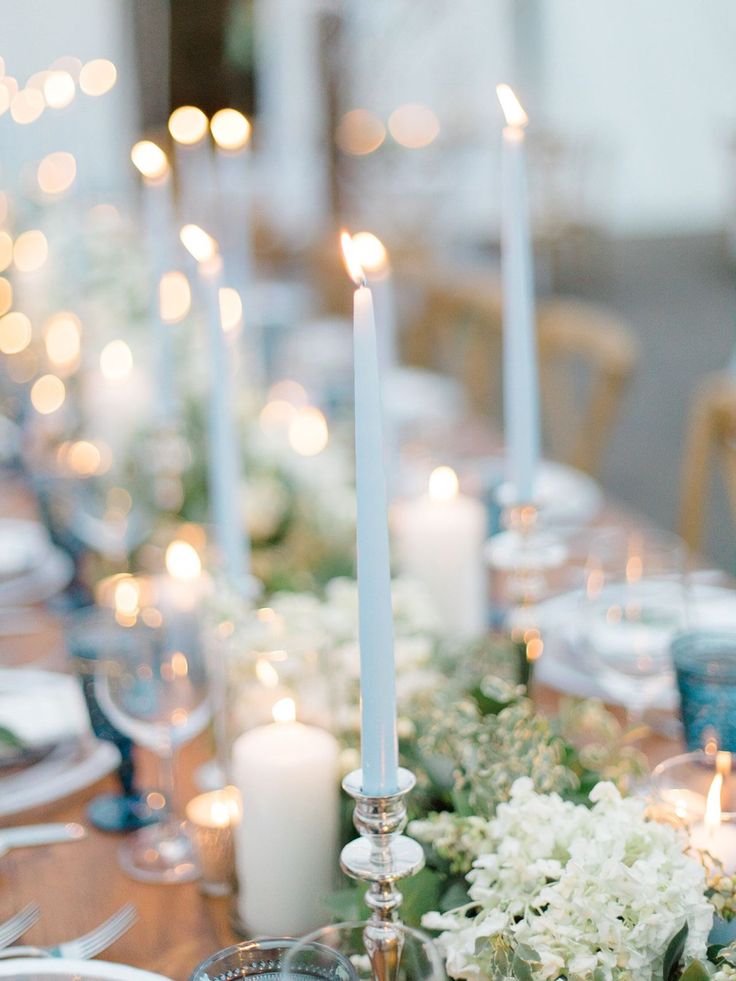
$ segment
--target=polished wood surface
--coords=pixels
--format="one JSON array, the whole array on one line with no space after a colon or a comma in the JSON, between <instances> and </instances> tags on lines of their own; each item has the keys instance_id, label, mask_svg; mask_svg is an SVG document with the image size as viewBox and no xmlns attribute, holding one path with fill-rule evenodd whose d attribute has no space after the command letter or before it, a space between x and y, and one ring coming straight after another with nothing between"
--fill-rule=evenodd
<instances>
[{"instance_id":1,"label":"polished wood surface","mask_svg":"<svg viewBox=\"0 0 736 981\"><path fill-rule=\"evenodd\" d=\"M100 959L131 965L160 973L177 981L185 981L201 959L239 939L230 925L231 898L206 898L200 894L197 884L157 885L138 883L126 877L117 865L116 852L123 836L101 833L91 828L85 841L13 850L0 857L0 922L33 900L41 906L42 918L23 938L24 943L46 945L73 938L97 925L126 902L135 903L140 918L131 930L100 955ZM78 821L84 824L87 803L98 794L117 789L112 775L72 797L0 820L0 827L46 821ZM63 647L58 629L51 620L39 646L38 639L24 652L21 641L4 663L32 660L34 664L60 667L63 662ZM178 761L182 800L188 800L195 792L192 776L195 769L209 754L205 736L183 750ZM33 515L33 504L20 484L0 483L0 503L4 514ZM664 738L651 736L644 745L653 762L672 754L677 746ZM139 758L142 786L155 786L155 765L150 755L141 750ZM542 689L534 694L542 707L554 710L557 695Z\"/></svg>"}]
</instances>

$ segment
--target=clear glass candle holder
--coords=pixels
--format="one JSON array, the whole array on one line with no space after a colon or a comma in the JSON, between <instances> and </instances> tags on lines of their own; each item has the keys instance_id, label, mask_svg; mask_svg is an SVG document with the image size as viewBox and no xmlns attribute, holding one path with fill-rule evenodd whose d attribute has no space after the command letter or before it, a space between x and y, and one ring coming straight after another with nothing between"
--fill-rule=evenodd
<instances>
[{"instance_id":1,"label":"clear glass candle holder","mask_svg":"<svg viewBox=\"0 0 736 981\"><path fill-rule=\"evenodd\" d=\"M191 799L185 809L187 829L192 840L201 872L200 891L206 895L221 896L233 893L235 870L233 829L240 819L241 813L240 795L235 787L228 786L223 789L201 794Z\"/></svg>"},{"instance_id":2,"label":"clear glass candle holder","mask_svg":"<svg viewBox=\"0 0 736 981\"><path fill-rule=\"evenodd\" d=\"M189 981L237 981L248 978L258 978L262 981L279 981L286 976L285 966L288 959L288 977L293 981L358 981L358 975L347 957L329 946L286 938L277 938L243 942L219 951L201 963L191 975Z\"/></svg>"},{"instance_id":3,"label":"clear glass candle holder","mask_svg":"<svg viewBox=\"0 0 736 981\"><path fill-rule=\"evenodd\" d=\"M679 634L672 640L671 649L681 701L681 713L686 743L689 750L697 750L712 742L720 749L736 753L736 631L714 630L691 630Z\"/></svg>"},{"instance_id":4,"label":"clear glass candle holder","mask_svg":"<svg viewBox=\"0 0 736 981\"><path fill-rule=\"evenodd\" d=\"M653 769L652 784L655 806L662 809L661 817L670 818L675 822L691 827L704 820L708 793L719 770L719 760L727 754L697 750L666 759ZM722 797L721 823L736 826L736 774L725 778Z\"/></svg>"}]
</instances>

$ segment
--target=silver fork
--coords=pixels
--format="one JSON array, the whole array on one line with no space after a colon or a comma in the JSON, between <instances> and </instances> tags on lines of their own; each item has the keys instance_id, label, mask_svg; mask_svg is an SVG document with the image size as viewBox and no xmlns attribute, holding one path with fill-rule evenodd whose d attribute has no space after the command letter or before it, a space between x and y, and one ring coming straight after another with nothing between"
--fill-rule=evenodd
<instances>
[{"instance_id":1,"label":"silver fork","mask_svg":"<svg viewBox=\"0 0 736 981\"><path fill-rule=\"evenodd\" d=\"M88 933L77 938L54 946L42 947L23 946L7 947L0 951L0 959L8 959L18 957L51 957L84 960L90 959L113 943L134 924L137 918L137 912L133 904L127 904L108 919Z\"/></svg>"},{"instance_id":2,"label":"silver fork","mask_svg":"<svg viewBox=\"0 0 736 981\"><path fill-rule=\"evenodd\" d=\"M16 914L0 925L0 948L6 947L17 939L37 921L40 915L39 907L34 903L32 903L23 908Z\"/></svg>"}]
</instances>

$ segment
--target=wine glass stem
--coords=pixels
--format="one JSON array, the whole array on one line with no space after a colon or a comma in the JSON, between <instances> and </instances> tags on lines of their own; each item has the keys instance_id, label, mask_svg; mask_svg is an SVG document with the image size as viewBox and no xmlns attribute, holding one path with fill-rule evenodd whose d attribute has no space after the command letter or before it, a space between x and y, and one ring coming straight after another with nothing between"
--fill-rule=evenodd
<instances>
[{"instance_id":1,"label":"wine glass stem","mask_svg":"<svg viewBox=\"0 0 736 981\"><path fill-rule=\"evenodd\" d=\"M176 760L176 753L170 731L168 727L160 735L157 747L157 753L159 765L159 778L160 790L165 799L165 824L172 829L178 828L178 809L175 764Z\"/></svg>"}]
</instances>

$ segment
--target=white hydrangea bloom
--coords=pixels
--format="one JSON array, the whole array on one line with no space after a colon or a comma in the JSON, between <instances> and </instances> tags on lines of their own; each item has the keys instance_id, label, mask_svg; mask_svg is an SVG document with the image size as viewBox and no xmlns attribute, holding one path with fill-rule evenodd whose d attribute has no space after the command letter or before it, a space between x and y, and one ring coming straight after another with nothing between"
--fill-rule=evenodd
<instances>
[{"instance_id":1,"label":"white hydrangea bloom","mask_svg":"<svg viewBox=\"0 0 736 981\"><path fill-rule=\"evenodd\" d=\"M650 981L661 976L663 955L670 938L686 921L689 928L685 957L703 957L712 921L712 908L705 897L705 874L701 863L683 851L687 843L677 829L645 820L642 801L622 798L612 783L599 783L591 794L592 809L564 801L556 794L541 795L534 792L531 780L524 778L515 782L510 802L499 805L495 818L485 823L485 841L468 876L471 906L442 916L431 914L424 921L427 928L444 930L438 939L451 977L498 981L507 976L493 969L492 944L482 938L505 939L514 950L520 945L536 953L534 978L585 981ZM440 825L432 830L438 836L451 833Z\"/></svg>"}]
</instances>

